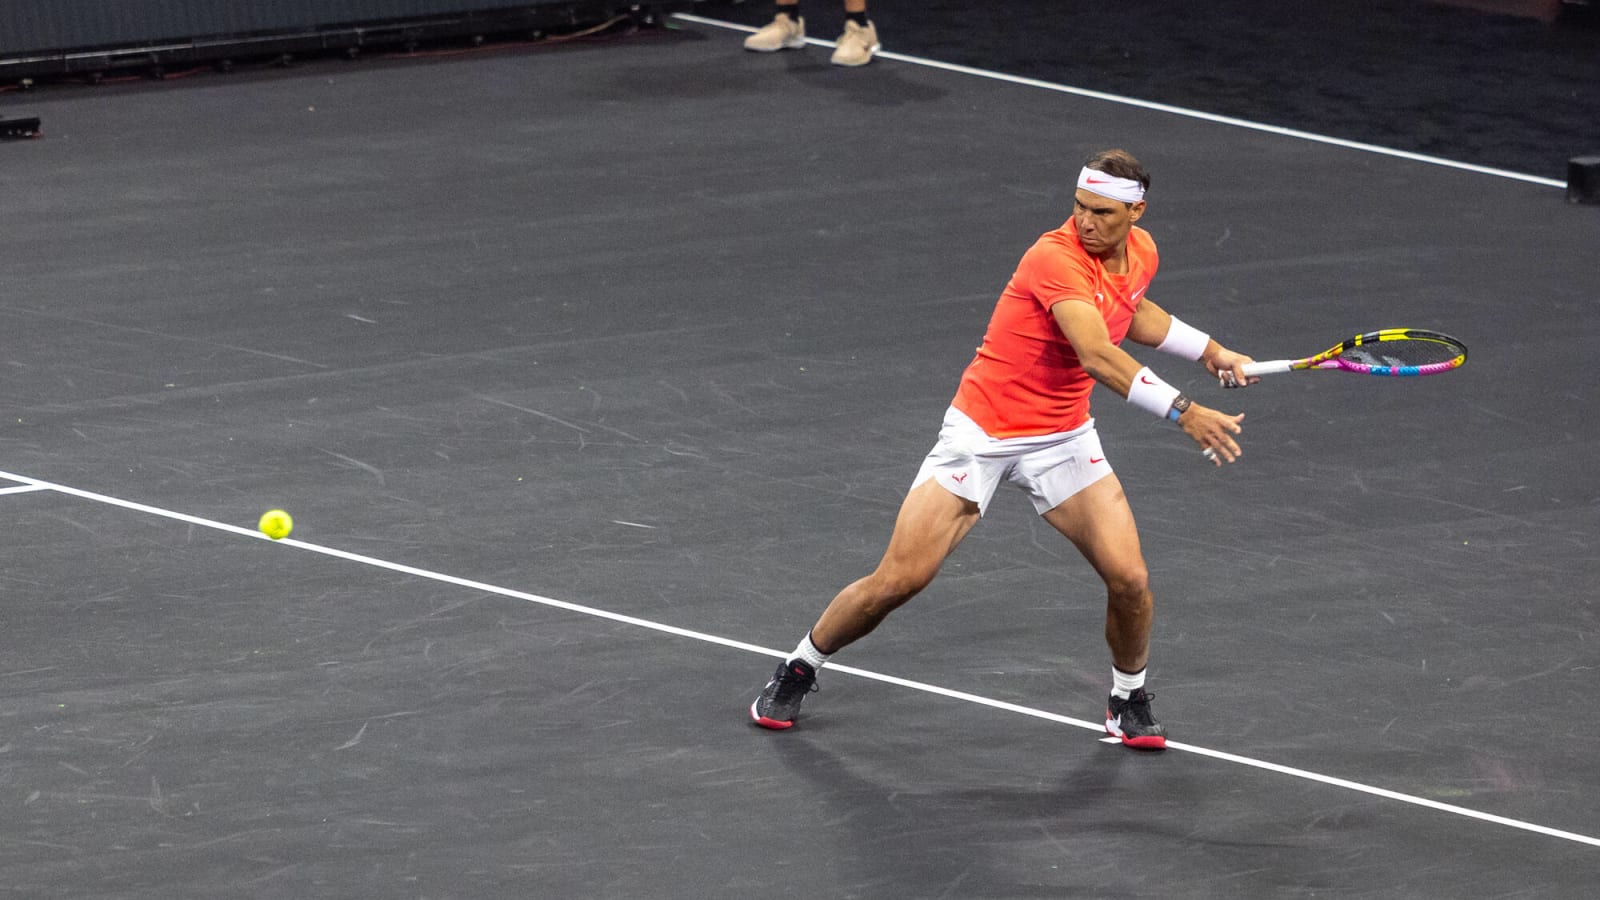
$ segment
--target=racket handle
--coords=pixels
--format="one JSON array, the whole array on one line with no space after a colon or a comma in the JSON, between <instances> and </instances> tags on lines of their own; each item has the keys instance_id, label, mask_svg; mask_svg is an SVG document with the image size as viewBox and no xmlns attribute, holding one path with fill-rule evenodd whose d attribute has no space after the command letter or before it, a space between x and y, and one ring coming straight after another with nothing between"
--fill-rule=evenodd
<instances>
[{"instance_id":1,"label":"racket handle","mask_svg":"<svg viewBox=\"0 0 1600 900\"><path fill-rule=\"evenodd\" d=\"M1293 360L1277 360L1275 361L1260 361L1243 364L1242 370L1247 377L1260 375L1286 373L1293 370Z\"/></svg>"}]
</instances>

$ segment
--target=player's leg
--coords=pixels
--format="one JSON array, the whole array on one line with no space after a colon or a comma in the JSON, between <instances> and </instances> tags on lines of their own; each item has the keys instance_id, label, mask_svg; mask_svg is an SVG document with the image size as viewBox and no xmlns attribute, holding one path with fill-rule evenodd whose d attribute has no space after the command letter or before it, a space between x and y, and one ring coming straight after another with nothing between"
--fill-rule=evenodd
<instances>
[{"instance_id":1,"label":"player's leg","mask_svg":"<svg viewBox=\"0 0 1600 900\"><path fill-rule=\"evenodd\" d=\"M1125 672L1143 671L1148 661L1150 632L1153 621L1153 597L1134 519L1119 479L1114 474L1098 480L1044 514L1044 519L1075 545L1104 581L1107 593L1106 637L1115 666Z\"/></svg>"},{"instance_id":2,"label":"player's leg","mask_svg":"<svg viewBox=\"0 0 1600 900\"><path fill-rule=\"evenodd\" d=\"M824 654L832 654L872 631L890 612L907 602L931 582L944 561L980 518L978 503L954 495L931 479L911 489L902 505L885 554L874 572L840 590L810 631L813 644Z\"/></svg>"},{"instance_id":3,"label":"player's leg","mask_svg":"<svg viewBox=\"0 0 1600 900\"><path fill-rule=\"evenodd\" d=\"M751 707L751 718L765 727L781 729L792 725L804 696L814 688L816 671L826 657L871 632L890 612L907 602L931 582L944 561L981 517L978 503L951 493L932 479L922 481L906 495L886 551L874 572L848 585L835 596L791 658L780 664L772 679Z\"/></svg>"},{"instance_id":4,"label":"player's leg","mask_svg":"<svg viewBox=\"0 0 1600 900\"><path fill-rule=\"evenodd\" d=\"M1113 474L1093 482L1044 514L1044 518L1078 548L1105 583L1107 594L1106 638L1114 664L1112 696L1108 704L1107 732L1122 738L1124 744L1149 750L1165 747L1165 729L1150 716L1149 697L1143 687L1154 615L1154 603L1134 518L1119 479Z\"/></svg>"}]
</instances>

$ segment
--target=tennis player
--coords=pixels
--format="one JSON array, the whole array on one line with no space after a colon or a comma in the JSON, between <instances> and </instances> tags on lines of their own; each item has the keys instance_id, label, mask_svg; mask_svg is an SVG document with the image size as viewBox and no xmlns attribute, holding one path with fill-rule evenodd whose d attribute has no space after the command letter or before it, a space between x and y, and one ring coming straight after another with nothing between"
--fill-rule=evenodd
<instances>
[{"instance_id":1,"label":"tennis player","mask_svg":"<svg viewBox=\"0 0 1600 900\"><path fill-rule=\"evenodd\" d=\"M1238 460L1242 414L1228 415L1194 402L1119 347L1124 338L1202 364L1227 387L1254 383L1239 367L1251 361L1165 311L1145 294L1158 267L1157 247L1148 232L1136 226L1145 213L1150 176L1141 163L1124 150L1106 150L1091 156L1078 175L1072 218L1044 235L1024 254L995 308L982 345L965 371L937 438L899 512L885 555L873 573L847 586L835 597L749 709L755 723L778 730L790 727L828 657L865 635L930 583L945 560L984 513L1002 480L1023 489L1040 515L1079 550L1104 581L1107 593L1106 637L1114 666L1105 730L1132 748L1165 749L1165 730L1152 714L1145 686L1154 603L1132 511L1096 434L1088 398L1097 381L1142 410L1173 423L1199 446L1203 460L1218 466Z\"/></svg>"}]
</instances>

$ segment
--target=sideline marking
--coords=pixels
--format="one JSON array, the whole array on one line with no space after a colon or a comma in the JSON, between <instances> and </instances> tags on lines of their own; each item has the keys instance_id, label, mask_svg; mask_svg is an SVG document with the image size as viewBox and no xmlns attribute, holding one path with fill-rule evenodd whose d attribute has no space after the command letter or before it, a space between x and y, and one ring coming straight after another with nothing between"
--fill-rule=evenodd
<instances>
[{"instance_id":1,"label":"sideline marking","mask_svg":"<svg viewBox=\"0 0 1600 900\"><path fill-rule=\"evenodd\" d=\"M49 490L78 498L252 538L438 582L538 604L709 643L783 659L786 652L666 624L401 564L290 538L275 541L255 529L221 522L2 471L0 479L18 482L22 487L2 489L0 493ZM1600 847L1600 838L1557 829L1300 769L1170 740L1166 748L1245 766L1569 841ZM1104 733L1104 725L947 688L830 662L829 670L1035 718Z\"/></svg>"},{"instance_id":2,"label":"sideline marking","mask_svg":"<svg viewBox=\"0 0 1600 900\"><path fill-rule=\"evenodd\" d=\"M1564 181L1452 160L1309 132L1119 95L907 55L880 51L875 56L890 60L1104 101L1277 135L1403 159L1563 189L1567 186ZM755 32L756 28L683 13L674 13L672 17L687 22L738 31ZM809 44L833 48L836 42L807 38Z\"/></svg>"}]
</instances>

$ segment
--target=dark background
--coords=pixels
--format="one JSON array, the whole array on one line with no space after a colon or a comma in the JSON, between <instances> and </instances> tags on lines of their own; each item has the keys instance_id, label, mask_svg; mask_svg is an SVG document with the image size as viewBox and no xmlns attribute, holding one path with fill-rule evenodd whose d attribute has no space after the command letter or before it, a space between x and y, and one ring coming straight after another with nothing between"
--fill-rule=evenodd
<instances>
[{"instance_id":1,"label":"dark background","mask_svg":"<svg viewBox=\"0 0 1600 900\"><path fill-rule=\"evenodd\" d=\"M1411 0L1301 3L1243 0L1190 3L1144 0L1088 5L1039 0L974 3L969 0L871 0L869 7L885 50L1024 76L1529 174L1564 179L1570 157L1600 154L1600 32L1575 8L1555 22ZM696 12L747 24L765 23L774 9L768 0L707 0ZM809 36L832 41L843 25L839 0L804 0Z\"/></svg>"}]
</instances>

